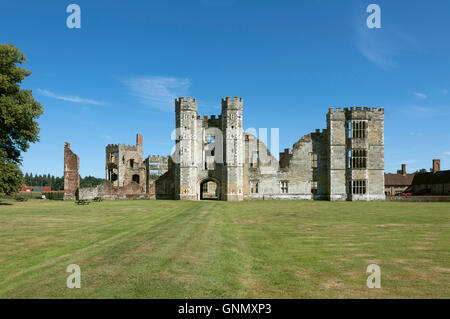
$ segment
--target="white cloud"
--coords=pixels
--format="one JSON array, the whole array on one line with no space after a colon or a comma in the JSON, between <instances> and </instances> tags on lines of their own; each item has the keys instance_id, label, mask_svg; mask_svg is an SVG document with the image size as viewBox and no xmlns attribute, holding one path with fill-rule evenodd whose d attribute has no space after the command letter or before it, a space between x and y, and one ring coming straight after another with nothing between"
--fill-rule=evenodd
<instances>
[{"instance_id":1,"label":"white cloud","mask_svg":"<svg viewBox=\"0 0 450 319\"><path fill-rule=\"evenodd\" d=\"M444 152L445 155L449 155L450 157L450 151L448 152Z\"/></svg>"},{"instance_id":2,"label":"white cloud","mask_svg":"<svg viewBox=\"0 0 450 319\"><path fill-rule=\"evenodd\" d=\"M405 32L396 27L395 22L389 21L381 11L382 28L378 29L369 29L367 26L367 19L366 8L362 3L358 3L355 7L355 18L353 21L353 27L355 34L355 46L359 53L372 63L384 70L389 70L397 67L402 53L410 51L416 51L420 49L417 40ZM390 28L383 28L386 24Z\"/></svg>"},{"instance_id":3,"label":"white cloud","mask_svg":"<svg viewBox=\"0 0 450 319\"><path fill-rule=\"evenodd\" d=\"M101 134L99 137L103 139L109 140L111 141L115 141L118 140L110 135L106 134Z\"/></svg>"},{"instance_id":4,"label":"white cloud","mask_svg":"<svg viewBox=\"0 0 450 319\"><path fill-rule=\"evenodd\" d=\"M412 107L412 109L419 113L424 113L431 112L432 110L431 108L427 107L425 107L416 105Z\"/></svg>"},{"instance_id":5,"label":"white cloud","mask_svg":"<svg viewBox=\"0 0 450 319\"><path fill-rule=\"evenodd\" d=\"M423 93L417 92L413 92L413 93L415 96L421 98L419 99L424 99L428 98L428 95L427 95Z\"/></svg>"},{"instance_id":6,"label":"white cloud","mask_svg":"<svg viewBox=\"0 0 450 319\"><path fill-rule=\"evenodd\" d=\"M359 29L358 35L358 39L356 45L359 52L368 60L383 69L388 70L396 67L397 65L392 56L392 51L388 43L380 36L378 36L373 33L369 33L369 29L367 27L363 27Z\"/></svg>"},{"instance_id":7,"label":"white cloud","mask_svg":"<svg viewBox=\"0 0 450 319\"><path fill-rule=\"evenodd\" d=\"M150 107L172 112L174 108L174 98L182 96L187 96L191 84L191 80L186 78L165 77L153 76L149 76L145 77L138 77L123 81L128 87L133 95L139 98L142 103Z\"/></svg>"},{"instance_id":8,"label":"white cloud","mask_svg":"<svg viewBox=\"0 0 450 319\"><path fill-rule=\"evenodd\" d=\"M101 105L106 105L105 103L98 101L95 100L82 98L77 96L65 95L57 94L47 90L41 89L37 89L36 91L42 95L52 98L70 102L82 104Z\"/></svg>"}]
</instances>

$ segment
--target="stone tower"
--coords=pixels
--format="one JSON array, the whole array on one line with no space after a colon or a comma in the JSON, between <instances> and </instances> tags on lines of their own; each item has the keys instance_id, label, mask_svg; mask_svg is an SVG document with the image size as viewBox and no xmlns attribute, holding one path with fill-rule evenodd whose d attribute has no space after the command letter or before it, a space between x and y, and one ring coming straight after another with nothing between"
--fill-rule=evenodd
<instances>
[{"instance_id":1,"label":"stone tower","mask_svg":"<svg viewBox=\"0 0 450 319\"><path fill-rule=\"evenodd\" d=\"M384 187L384 109L361 107L343 108L330 109L327 115L329 162L329 200L385 200Z\"/></svg>"},{"instance_id":2,"label":"stone tower","mask_svg":"<svg viewBox=\"0 0 450 319\"><path fill-rule=\"evenodd\" d=\"M64 200L75 200L77 192L80 187L79 166L79 158L76 154L71 151L70 143L66 142L64 146Z\"/></svg>"},{"instance_id":3,"label":"stone tower","mask_svg":"<svg viewBox=\"0 0 450 319\"><path fill-rule=\"evenodd\" d=\"M224 160L222 172L222 196L223 200L232 201L243 201L243 167L244 149L242 124L243 110L243 99L238 97L230 98L232 97L226 97L222 102L221 128L223 136L223 148Z\"/></svg>"},{"instance_id":4,"label":"stone tower","mask_svg":"<svg viewBox=\"0 0 450 319\"><path fill-rule=\"evenodd\" d=\"M146 183L146 178L145 165L143 161L143 138L140 134L136 134L136 145L114 144L110 144L106 146L106 161L105 174L106 180L110 181L115 187L122 187L134 181L142 187L144 187Z\"/></svg>"},{"instance_id":5,"label":"stone tower","mask_svg":"<svg viewBox=\"0 0 450 319\"><path fill-rule=\"evenodd\" d=\"M198 133L197 130L197 99L187 98L181 97L175 100L176 122L177 137L176 144L175 173L175 199L188 200L197 200L197 185L198 173L199 157L196 151L198 147L197 142Z\"/></svg>"}]
</instances>

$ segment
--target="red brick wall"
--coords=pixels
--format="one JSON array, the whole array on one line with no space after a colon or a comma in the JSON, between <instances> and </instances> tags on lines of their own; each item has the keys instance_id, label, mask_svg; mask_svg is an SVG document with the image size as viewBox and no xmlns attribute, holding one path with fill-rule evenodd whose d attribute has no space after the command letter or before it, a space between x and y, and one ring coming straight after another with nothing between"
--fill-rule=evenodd
<instances>
[{"instance_id":1,"label":"red brick wall","mask_svg":"<svg viewBox=\"0 0 450 319\"><path fill-rule=\"evenodd\" d=\"M64 200L72 200L76 199L76 191L80 188L79 167L79 158L76 154L71 151L70 144L66 142L64 149Z\"/></svg>"}]
</instances>

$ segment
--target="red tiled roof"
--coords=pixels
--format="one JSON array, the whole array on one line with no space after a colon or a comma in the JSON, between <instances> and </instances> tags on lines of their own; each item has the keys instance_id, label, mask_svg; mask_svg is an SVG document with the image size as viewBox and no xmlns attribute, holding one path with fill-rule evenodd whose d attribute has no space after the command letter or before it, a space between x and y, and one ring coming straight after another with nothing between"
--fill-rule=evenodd
<instances>
[{"instance_id":1,"label":"red tiled roof","mask_svg":"<svg viewBox=\"0 0 450 319\"><path fill-rule=\"evenodd\" d=\"M414 178L415 174L404 174L406 175L399 174L394 174L388 173L390 174L385 174L385 185L388 186L407 186L411 185Z\"/></svg>"}]
</instances>

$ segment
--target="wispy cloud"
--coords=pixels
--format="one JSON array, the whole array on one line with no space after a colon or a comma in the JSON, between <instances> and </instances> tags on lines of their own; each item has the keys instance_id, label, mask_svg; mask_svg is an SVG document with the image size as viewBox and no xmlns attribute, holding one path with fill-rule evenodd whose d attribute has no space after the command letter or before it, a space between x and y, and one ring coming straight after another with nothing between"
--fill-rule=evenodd
<instances>
[{"instance_id":1,"label":"wispy cloud","mask_svg":"<svg viewBox=\"0 0 450 319\"><path fill-rule=\"evenodd\" d=\"M428 95L427 95L423 93L417 92L413 92L413 94L417 97L421 99L425 99L428 98Z\"/></svg>"},{"instance_id":2,"label":"wispy cloud","mask_svg":"<svg viewBox=\"0 0 450 319\"><path fill-rule=\"evenodd\" d=\"M358 34L357 38L356 47L361 54L368 60L383 69L388 70L396 67L397 65L393 58L392 50L389 43L381 36L381 31L377 30L380 34L373 33L377 31L369 29L365 26L358 28Z\"/></svg>"},{"instance_id":3,"label":"wispy cloud","mask_svg":"<svg viewBox=\"0 0 450 319\"><path fill-rule=\"evenodd\" d=\"M416 39L397 28L392 21L386 21L382 10L382 28L378 29L369 29L366 23L367 17L365 8L360 2L355 9L357 15L353 26L356 34L355 43L356 49L369 61L384 70L389 70L398 66L398 56L403 52L412 50L417 50L419 47ZM388 25L389 29L385 29L383 25Z\"/></svg>"},{"instance_id":4,"label":"wispy cloud","mask_svg":"<svg viewBox=\"0 0 450 319\"><path fill-rule=\"evenodd\" d=\"M415 106L412 106L412 110L413 110L419 113L424 113L431 112L432 110L431 108L417 105L413 105Z\"/></svg>"},{"instance_id":5,"label":"wispy cloud","mask_svg":"<svg viewBox=\"0 0 450 319\"><path fill-rule=\"evenodd\" d=\"M139 98L142 103L150 107L167 111L173 111L174 99L177 97L188 95L189 89L191 85L191 80L186 78L165 77L155 76L149 76L145 77L138 77L126 80L124 82L130 90L131 94Z\"/></svg>"},{"instance_id":6,"label":"wispy cloud","mask_svg":"<svg viewBox=\"0 0 450 319\"><path fill-rule=\"evenodd\" d=\"M118 140L116 139L112 136L107 134L102 134L98 136L100 137L100 138L112 141Z\"/></svg>"},{"instance_id":7,"label":"wispy cloud","mask_svg":"<svg viewBox=\"0 0 450 319\"><path fill-rule=\"evenodd\" d=\"M448 152L444 152L444 154L450 156L450 151Z\"/></svg>"},{"instance_id":8,"label":"wispy cloud","mask_svg":"<svg viewBox=\"0 0 450 319\"><path fill-rule=\"evenodd\" d=\"M82 104L101 105L106 105L106 103L90 99L83 98L76 96L68 95L64 95L55 93L48 90L40 89L35 90L40 94L48 97L65 101Z\"/></svg>"}]
</instances>

